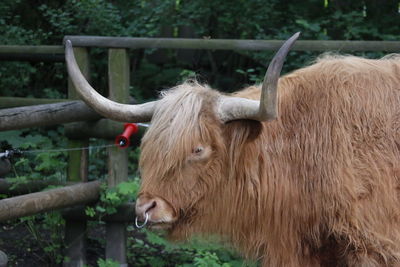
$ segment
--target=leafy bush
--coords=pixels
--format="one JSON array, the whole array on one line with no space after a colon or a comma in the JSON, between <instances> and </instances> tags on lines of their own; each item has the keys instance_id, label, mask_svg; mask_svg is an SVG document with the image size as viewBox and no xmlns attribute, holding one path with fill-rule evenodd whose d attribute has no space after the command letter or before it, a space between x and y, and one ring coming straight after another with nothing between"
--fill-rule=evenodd
<instances>
[{"instance_id":1,"label":"leafy bush","mask_svg":"<svg viewBox=\"0 0 400 267\"><path fill-rule=\"evenodd\" d=\"M199 237L191 239L189 242L177 244L170 243L162 237L159 233L143 230L144 237L139 238L135 235L129 237L128 242L129 246L128 255L129 262L135 262L135 266L158 266L162 267L171 266L187 267L192 266L220 266L243 267L243 266L254 267L258 265L256 263L243 261L240 256L226 245L219 244L217 238L207 238L207 241ZM128 227L128 231L132 232L136 230L132 228Z\"/></svg>"}]
</instances>

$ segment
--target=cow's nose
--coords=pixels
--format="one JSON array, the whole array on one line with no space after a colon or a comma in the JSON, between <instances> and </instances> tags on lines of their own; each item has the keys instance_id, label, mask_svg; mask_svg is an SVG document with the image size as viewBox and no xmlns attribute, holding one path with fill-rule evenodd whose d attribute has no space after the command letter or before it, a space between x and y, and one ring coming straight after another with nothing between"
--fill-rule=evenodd
<instances>
[{"instance_id":1,"label":"cow's nose","mask_svg":"<svg viewBox=\"0 0 400 267\"><path fill-rule=\"evenodd\" d=\"M149 199L146 201L144 201L139 198L136 203L136 215L141 218L143 219L144 218L146 213L150 213L151 210L157 207L157 200L155 199Z\"/></svg>"},{"instance_id":2,"label":"cow's nose","mask_svg":"<svg viewBox=\"0 0 400 267\"><path fill-rule=\"evenodd\" d=\"M152 197L145 195L140 195L136 201L136 206L135 206L137 218L138 220L146 222L147 220L152 223L170 223L174 222L177 218L176 213L173 208L168 202L161 198L157 197Z\"/></svg>"}]
</instances>

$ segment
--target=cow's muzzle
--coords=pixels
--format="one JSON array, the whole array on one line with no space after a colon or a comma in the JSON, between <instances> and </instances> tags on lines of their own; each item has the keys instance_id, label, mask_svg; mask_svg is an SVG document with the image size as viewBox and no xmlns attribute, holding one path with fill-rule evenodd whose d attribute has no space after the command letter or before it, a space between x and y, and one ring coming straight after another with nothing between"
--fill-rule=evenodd
<instances>
[{"instance_id":1,"label":"cow's muzzle","mask_svg":"<svg viewBox=\"0 0 400 267\"><path fill-rule=\"evenodd\" d=\"M142 228L146 226L157 229L162 229L169 228L177 219L176 213L173 208L168 202L161 198L157 197L152 197L140 195L136 202L136 215L135 224L137 228Z\"/></svg>"}]
</instances>

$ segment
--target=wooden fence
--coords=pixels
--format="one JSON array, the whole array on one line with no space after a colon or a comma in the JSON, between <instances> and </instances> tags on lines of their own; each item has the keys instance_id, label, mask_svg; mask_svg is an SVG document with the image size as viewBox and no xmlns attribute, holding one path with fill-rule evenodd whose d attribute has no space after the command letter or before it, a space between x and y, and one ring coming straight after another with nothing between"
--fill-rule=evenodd
<instances>
[{"instance_id":1,"label":"wooden fence","mask_svg":"<svg viewBox=\"0 0 400 267\"><path fill-rule=\"evenodd\" d=\"M88 217L84 215L82 205L98 200L99 184L95 182L87 182L88 172L88 150L69 152L67 182L77 184L43 192L29 194L0 200L0 221L54 209L69 207L64 213L66 220L65 238L67 246L66 255L71 260L63 266L84 266L86 262L86 230ZM71 82L68 82L68 99L37 99L0 97L0 131L3 131L56 124L65 124L66 134L69 139L69 148L88 147L90 137L110 139L123 131L123 124L104 119L80 101ZM283 42L276 40L265 41L255 40L222 40L200 39L164 38L136 38L85 36L68 36L64 38L72 41L78 64L86 77L90 79L89 67L90 61L88 54L88 47L102 47L108 49L108 64L109 98L125 104L129 98L128 94L129 80L129 68L128 49L153 48L228 50L277 50ZM126 251L126 224L134 219L134 204L126 204L119 208L117 214L106 218L106 257L118 261L121 266L127 266ZM391 53L400 51L400 42L394 41L298 41L292 49L296 51L338 51L342 52L359 51L383 51ZM8 46L0 45L0 60L38 61L51 62L64 61L64 50L62 46ZM107 182L110 188L127 179L128 174L127 151L115 148L109 148L108 155L108 175ZM3 183L2 190L8 192L7 185ZM97 128L101 128L103 132L93 131ZM60 198L64 201L53 201ZM37 186L38 190L43 187Z\"/></svg>"}]
</instances>

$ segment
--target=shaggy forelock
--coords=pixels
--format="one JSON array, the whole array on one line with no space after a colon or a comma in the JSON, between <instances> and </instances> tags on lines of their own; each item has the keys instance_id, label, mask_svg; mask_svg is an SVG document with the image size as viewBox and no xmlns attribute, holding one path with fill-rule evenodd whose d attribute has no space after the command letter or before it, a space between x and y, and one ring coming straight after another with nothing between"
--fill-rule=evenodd
<instances>
[{"instance_id":1,"label":"shaggy forelock","mask_svg":"<svg viewBox=\"0 0 400 267\"><path fill-rule=\"evenodd\" d=\"M171 89L167 90L161 92L161 98L157 105L153 118L151 122L151 126L142 141L144 146L147 146L149 152L142 155L143 161L149 154L153 163L154 159L155 154L158 160L162 160L164 172L168 170L174 166L182 163L186 157L202 138L199 123L199 118L203 104L203 95L211 93L211 89L193 80L189 80Z\"/></svg>"}]
</instances>

